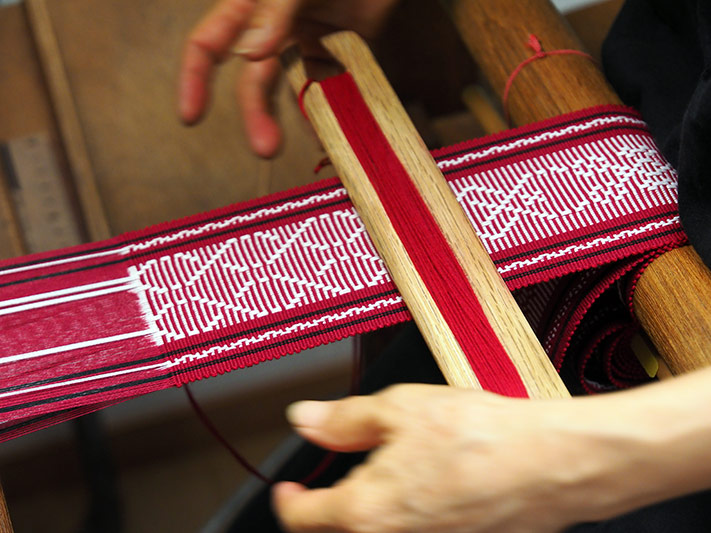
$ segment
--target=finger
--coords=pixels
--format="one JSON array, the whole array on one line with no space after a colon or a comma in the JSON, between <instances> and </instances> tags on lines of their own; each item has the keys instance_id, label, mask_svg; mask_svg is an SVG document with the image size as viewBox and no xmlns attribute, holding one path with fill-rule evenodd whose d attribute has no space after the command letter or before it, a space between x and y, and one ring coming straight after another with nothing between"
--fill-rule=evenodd
<instances>
[{"instance_id":1,"label":"finger","mask_svg":"<svg viewBox=\"0 0 711 533\"><path fill-rule=\"evenodd\" d=\"M293 404L287 409L287 418L299 434L322 447L338 451L361 451L371 449L385 442L389 433L396 429L397 417L390 413L389 407L380 396L359 396L331 402L304 401Z\"/></svg>"},{"instance_id":2,"label":"finger","mask_svg":"<svg viewBox=\"0 0 711 533\"><path fill-rule=\"evenodd\" d=\"M281 142L281 130L272 112L272 100L279 70L279 63L277 58L270 58L259 62L248 62L244 66L237 90L237 97L243 111L244 121L250 145L253 151L262 157L273 157L277 152Z\"/></svg>"},{"instance_id":3,"label":"finger","mask_svg":"<svg viewBox=\"0 0 711 533\"><path fill-rule=\"evenodd\" d=\"M302 5L305 0L263 0L257 4L249 23L249 28L243 33L233 51L252 60L261 60L273 55L277 55L282 49L289 39L297 11Z\"/></svg>"},{"instance_id":4,"label":"finger","mask_svg":"<svg viewBox=\"0 0 711 533\"><path fill-rule=\"evenodd\" d=\"M233 42L246 26L254 9L252 0L222 0L202 19L191 33L184 48L179 77L179 115L184 122L192 124L201 118L209 100L209 84L214 67L218 63L227 55Z\"/></svg>"},{"instance_id":5,"label":"finger","mask_svg":"<svg viewBox=\"0 0 711 533\"><path fill-rule=\"evenodd\" d=\"M345 501L339 488L307 490L302 484L287 482L283 482L275 485L272 490L272 506L284 529L293 533L301 532L306 533L330 532L337 531L347 507L344 506Z\"/></svg>"}]
</instances>

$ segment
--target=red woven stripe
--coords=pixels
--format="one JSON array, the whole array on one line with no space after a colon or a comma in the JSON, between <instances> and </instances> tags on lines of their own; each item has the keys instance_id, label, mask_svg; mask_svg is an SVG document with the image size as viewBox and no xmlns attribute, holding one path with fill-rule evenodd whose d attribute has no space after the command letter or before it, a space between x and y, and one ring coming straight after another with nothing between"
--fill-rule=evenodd
<instances>
[{"instance_id":1,"label":"red woven stripe","mask_svg":"<svg viewBox=\"0 0 711 533\"><path fill-rule=\"evenodd\" d=\"M509 396L526 397L527 391L516 369L496 336L459 263L431 213L364 102L352 77L346 73L326 80L320 84L332 109L353 150L375 189L396 231L437 306L463 350L484 389Z\"/></svg>"}]
</instances>

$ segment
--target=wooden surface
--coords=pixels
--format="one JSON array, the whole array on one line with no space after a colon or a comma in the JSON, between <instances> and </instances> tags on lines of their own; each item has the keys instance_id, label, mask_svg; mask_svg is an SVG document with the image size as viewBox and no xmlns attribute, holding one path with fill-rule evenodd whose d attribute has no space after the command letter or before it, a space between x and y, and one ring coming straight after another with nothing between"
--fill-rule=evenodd
<instances>
[{"instance_id":1,"label":"wooden surface","mask_svg":"<svg viewBox=\"0 0 711 533\"><path fill-rule=\"evenodd\" d=\"M40 132L48 132L56 145L57 139L53 127L52 111L42 86L42 73L36 58L29 28L21 4L0 8L0 90L0 144L5 144L17 138ZM7 258L22 254L24 251L22 239L10 198L8 177L4 175L4 166L0 164L0 258Z\"/></svg>"},{"instance_id":2,"label":"wooden surface","mask_svg":"<svg viewBox=\"0 0 711 533\"><path fill-rule=\"evenodd\" d=\"M550 2L546 0L448 0L446 3L463 38L484 76L495 93L501 95L512 71L521 62L533 54L527 43L529 34L536 34L545 49L582 49L581 43ZM621 102L594 63L584 57L563 55L532 63L520 72L513 84L509 97L509 110L513 124L524 124L553 117L577 109L604 104Z\"/></svg>"},{"instance_id":3,"label":"wooden surface","mask_svg":"<svg viewBox=\"0 0 711 533\"><path fill-rule=\"evenodd\" d=\"M664 358L667 365L674 375L711 365L711 273L691 247L687 246L664 254L652 263L638 282L634 295L634 302L640 322Z\"/></svg>"},{"instance_id":4,"label":"wooden surface","mask_svg":"<svg viewBox=\"0 0 711 533\"><path fill-rule=\"evenodd\" d=\"M326 37L324 43L334 57L344 65L354 78L365 101L397 156L417 187L466 273L490 323L520 374L531 397L559 397L567 395L566 390L502 280L432 158L367 47L355 34L345 32ZM450 384L457 386L479 386L465 357L408 257L372 187L344 136L319 87L315 84L307 92L304 101L310 117L368 231L445 376ZM302 65L292 53L287 59L289 80L297 93L307 79Z\"/></svg>"},{"instance_id":5,"label":"wooden surface","mask_svg":"<svg viewBox=\"0 0 711 533\"><path fill-rule=\"evenodd\" d=\"M3 491L1 484L0 487L0 533L13 533L13 530L10 518Z\"/></svg>"},{"instance_id":6,"label":"wooden surface","mask_svg":"<svg viewBox=\"0 0 711 533\"><path fill-rule=\"evenodd\" d=\"M93 241L106 239L111 236L101 197L98 190L96 180L75 106L74 99L67 77L56 37L45 0L26 0L26 6L36 46L52 101L54 113L58 124L74 185L79 201L88 238Z\"/></svg>"},{"instance_id":7,"label":"wooden surface","mask_svg":"<svg viewBox=\"0 0 711 533\"><path fill-rule=\"evenodd\" d=\"M215 93L207 119L197 127L187 128L178 121L175 95L179 62L183 41L191 28L211 4L213 0L198 0L176 4L171 0L113 2L109 0L45 0L88 154L112 235L285 189L332 175L328 169L316 177L311 170L323 156L314 136L310 134L285 85L279 90L276 104L285 129L286 144L280 156L264 163L249 152L234 95L234 84L242 63L237 58L225 63L215 77Z\"/></svg>"},{"instance_id":8,"label":"wooden surface","mask_svg":"<svg viewBox=\"0 0 711 533\"><path fill-rule=\"evenodd\" d=\"M644 298L636 297L636 314L673 372L684 372L709 364L709 332L711 328L711 313L708 306L711 301L711 274L699 267L700 260L694 251L688 248L656 260L642 277L640 284L647 291ZM530 33L537 35L546 49L582 48L565 21L547 0L447 0L448 5L463 37L484 75L496 92L501 95L506 79L514 68L533 53L525 44ZM595 64L579 56L555 56L529 64L517 78L510 93L509 108L515 126L595 105L621 103ZM674 292L666 288L675 285Z\"/></svg>"}]
</instances>

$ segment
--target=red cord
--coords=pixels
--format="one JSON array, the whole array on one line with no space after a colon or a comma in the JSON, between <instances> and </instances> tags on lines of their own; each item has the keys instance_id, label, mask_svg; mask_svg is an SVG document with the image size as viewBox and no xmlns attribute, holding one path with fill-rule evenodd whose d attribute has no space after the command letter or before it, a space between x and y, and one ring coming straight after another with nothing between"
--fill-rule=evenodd
<instances>
[{"instance_id":1,"label":"red cord","mask_svg":"<svg viewBox=\"0 0 711 533\"><path fill-rule=\"evenodd\" d=\"M576 55L584 57L596 63L597 61L591 55L579 50L571 49L561 49L549 51L544 50L540 41L534 34L530 34L527 46L534 51L534 55L524 60L515 67L506 82L502 98L502 103L504 110L506 120L510 127L510 115L508 105L509 94L514 81L523 68L534 61L545 58L546 56L561 55Z\"/></svg>"},{"instance_id":2,"label":"red cord","mask_svg":"<svg viewBox=\"0 0 711 533\"><path fill-rule=\"evenodd\" d=\"M330 158L326 157L325 157L318 162L313 171L314 174L318 174L323 168L332 164Z\"/></svg>"},{"instance_id":3,"label":"red cord","mask_svg":"<svg viewBox=\"0 0 711 533\"><path fill-rule=\"evenodd\" d=\"M274 485L275 481L263 474L238 452L219 431L197 402L192 393L188 384L184 384L185 391L189 401L199 420L212 435L237 461L247 471L268 485ZM363 357L360 336L354 337L353 350L353 362L349 395L355 395L359 393L361 376L362 361ZM317 479L331 464L339 454L330 450L312 471L298 482L303 485L308 485Z\"/></svg>"},{"instance_id":4,"label":"red cord","mask_svg":"<svg viewBox=\"0 0 711 533\"><path fill-rule=\"evenodd\" d=\"M275 482L261 473L254 467L235 449L231 445L215 426L205 412L201 408L193 396L188 385L185 383L185 389L188 399L198 418L215 439L223 445L240 464L247 471L268 485L273 485Z\"/></svg>"},{"instance_id":5,"label":"red cord","mask_svg":"<svg viewBox=\"0 0 711 533\"><path fill-rule=\"evenodd\" d=\"M305 94L308 89L315 80L310 78L308 78L305 82L298 94L297 99L298 104L302 114L308 121L309 118L305 108L304 100Z\"/></svg>"}]
</instances>

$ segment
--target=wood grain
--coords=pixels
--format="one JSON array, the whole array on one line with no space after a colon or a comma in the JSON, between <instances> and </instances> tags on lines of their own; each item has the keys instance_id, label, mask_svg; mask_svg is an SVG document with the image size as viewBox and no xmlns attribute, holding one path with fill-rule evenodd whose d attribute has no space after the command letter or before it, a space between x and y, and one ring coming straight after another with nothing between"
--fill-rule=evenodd
<instances>
[{"instance_id":1,"label":"wood grain","mask_svg":"<svg viewBox=\"0 0 711 533\"><path fill-rule=\"evenodd\" d=\"M354 78L364 99L394 151L422 195L465 271L490 323L520 374L531 397L562 397L568 395L566 390L502 280L432 158L367 47L354 33L343 32L326 37L323 42L333 56L344 65ZM315 85L306 92L305 105L311 119L368 231L449 383L456 386L479 386L465 357L408 257L403 245L397 238L384 209L344 136L319 87ZM306 79L303 66L292 53L286 58L288 75L293 88L298 91Z\"/></svg>"},{"instance_id":2,"label":"wood grain","mask_svg":"<svg viewBox=\"0 0 711 533\"><path fill-rule=\"evenodd\" d=\"M13 533L13 528L11 522L2 487L0 484L0 533Z\"/></svg>"},{"instance_id":3,"label":"wood grain","mask_svg":"<svg viewBox=\"0 0 711 533\"><path fill-rule=\"evenodd\" d=\"M634 297L636 314L672 371L678 373L692 370L711 363L711 313L709 307L711 300L711 276L694 251L688 247L662 256L647 269L638 286L643 292ZM583 48L568 25L548 0L446 0L447 5L467 45L493 89L501 96L506 79L520 62L532 54L525 44L530 33L537 35L546 49ZM599 68L589 60L576 56L554 56L529 64L518 76L510 94L509 107L514 125L521 125L599 104L619 104L620 100L608 84Z\"/></svg>"},{"instance_id":4,"label":"wood grain","mask_svg":"<svg viewBox=\"0 0 711 533\"><path fill-rule=\"evenodd\" d=\"M460 33L487 81L496 94L501 95L507 80L515 67L533 54L527 43L529 34L536 34L545 49L583 49L582 44L552 4L547 0L447 0L447 4ZM534 62L521 71L514 82L509 97L509 110L513 124L524 124L553 117L577 109L604 104L621 102L596 65L588 59L578 56L561 55Z\"/></svg>"},{"instance_id":5,"label":"wood grain","mask_svg":"<svg viewBox=\"0 0 711 533\"><path fill-rule=\"evenodd\" d=\"M110 238L111 234L98 188L71 90L64 67L64 64L45 0L26 0L26 5L36 45L45 75L51 98L56 119L60 130L64 148L68 161L81 208L83 221L89 238L94 241Z\"/></svg>"},{"instance_id":6,"label":"wood grain","mask_svg":"<svg viewBox=\"0 0 711 533\"><path fill-rule=\"evenodd\" d=\"M243 62L236 57L224 62L213 77L212 96L207 115L200 124L187 128L178 120L176 94L179 64L184 41L190 30L215 0L196 0L178 5L172 0L127 0L120 2L109 0L45 0L47 6L100 195L112 233L117 234L253 198L266 192L276 192L332 175L331 169L315 176L311 170L324 155L301 115L287 84L281 84L276 91L275 104L284 132L284 144L280 155L264 164L250 151L235 98L235 79L240 75Z\"/></svg>"},{"instance_id":7,"label":"wood grain","mask_svg":"<svg viewBox=\"0 0 711 533\"><path fill-rule=\"evenodd\" d=\"M652 263L639 281L634 294L634 302L638 318L674 375L711 365L711 273L691 247L687 246L665 253Z\"/></svg>"},{"instance_id":8,"label":"wood grain","mask_svg":"<svg viewBox=\"0 0 711 533\"><path fill-rule=\"evenodd\" d=\"M51 108L47 102L42 83L42 72L35 51L22 5L13 5L0 8L0 98L0 145L39 131L50 132L55 141ZM0 259L10 258L26 253L9 189L9 177L4 174L4 165L0 164Z\"/></svg>"}]
</instances>

